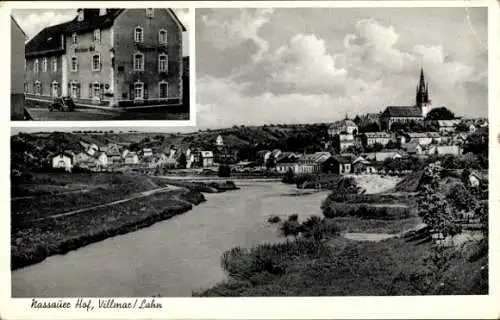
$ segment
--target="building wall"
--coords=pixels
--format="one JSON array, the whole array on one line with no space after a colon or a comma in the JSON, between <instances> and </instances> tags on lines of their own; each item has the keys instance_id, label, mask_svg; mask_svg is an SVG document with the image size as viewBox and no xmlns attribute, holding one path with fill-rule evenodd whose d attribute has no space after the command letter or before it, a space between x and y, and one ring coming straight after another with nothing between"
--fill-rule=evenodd
<instances>
[{"instance_id":1,"label":"building wall","mask_svg":"<svg viewBox=\"0 0 500 320\"><path fill-rule=\"evenodd\" d=\"M11 94L24 94L24 43L25 38L24 34L17 24L11 19L11 77L10 75L11 83Z\"/></svg>"},{"instance_id":2,"label":"building wall","mask_svg":"<svg viewBox=\"0 0 500 320\"><path fill-rule=\"evenodd\" d=\"M115 96L121 100L130 100L131 85L139 79L145 86L145 99L159 99L159 83L162 79L168 83L168 97L182 99L182 32L179 28L166 9L154 9L154 18L146 18L146 9L128 9L117 18L113 26L113 44L115 51ZM133 55L136 51L144 54L144 71L133 71ZM168 55L168 73L162 73L158 72L158 55L163 52ZM144 44L134 44L134 31L137 26L142 26ZM164 28L167 32L167 46L159 46L159 30Z\"/></svg>"},{"instance_id":3,"label":"building wall","mask_svg":"<svg viewBox=\"0 0 500 320\"><path fill-rule=\"evenodd\" d=\"M58 95L62 95L62 61L63 55L47 55L43 56L31 57L26 60L26 67L25 82L27 87L26 93L30 96L35 94L35 82L40 80L41 88L40 97L45 97L49 98L52 97L51 85L56 80L59 84ZM44 71L43 66L43 62L44 58L47 58L47 71ZM55 59L57 66L57 71L53 71L53 59ZM36 59L38 62L38 72L34 69Z\"/></svg>"},{"instance_id":4,"label":"building wall","mask_svg":"<svg viewBox=\"0 0 500 320\"><path fill-rule=\"evenodd\" d=\"M67 156L63 155L59 155L54 157L53 156L52 165L53 163L53 168L71 168L72 166L71 162L71 158Z\"/></svg>"},{"instance_id":5,"label":"building wall","mask_svg":"<svg viewBox=\"0 0 500 320\"><path fill-rule=\"evenodd\" d=\"M65 58L67 65L67 83L65 84L69 95L71 94L70 86L72 82L79 84L80 90L80 94L76 101L82 103L88 103L99 104L98 99L93 99L91 95L92 91L91 85L96 82L99 83L100 91L99 100L109 101L111 98L105 97L104 93L112 90L111 73L112 73L111 56L112 41L111 36L111 28L101 30L100 41L94 42L94 30L84 33L77 34L77 43L73 45L72 35L67 36L66 41L66 53ZM99 71L93 71L93 56L99 54L101 67ZM76 56L78 63L78 71L72 71L72 58Z\"/></svg>"},{"instance_id":6,"label":"building wall","mask_svg":"<svg viewBox=\"0 0 500 320\"><path fill-rule=\"evenodd\" d=\"M11 18L11 68L10 70L11 74L10 78L11 94L10 98L11 110L11 120L23 120L24 116L24 109L25 105L24 94L25 63L24 57L25 53L24 44L25 36L23 32L15 22Z\"/></svg>"}]
</instances>

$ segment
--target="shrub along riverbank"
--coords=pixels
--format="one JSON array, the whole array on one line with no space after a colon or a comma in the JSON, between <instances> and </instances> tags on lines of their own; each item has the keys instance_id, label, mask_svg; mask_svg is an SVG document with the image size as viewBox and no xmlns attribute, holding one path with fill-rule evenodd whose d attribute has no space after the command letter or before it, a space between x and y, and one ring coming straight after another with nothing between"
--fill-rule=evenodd
<instances>
[{"instance_id":1,"label":"shrub along riverbank","mask_svg":"<svg viewBox=\"0 0 500 320\"><path fill-rule=\"evenodd\" d=\"M13 270L37 263L52 255L65 253L91 243L100 241L110 237L134 231L151 225L159 221L165 220L191 210L193 206L205 201L204 196L199 192L183 190L178 190L157 194L110 206L103 209L94 209L72 215L56 218L50 218L39 221L36 225L11 231L11 266Z\"/></svg>"},{"instance_id":2,"label":"shrub along riverbank","mask_svg":"<svg viewBox=\"0 0 500 320\"><path fill-rule=\"evenodd\" d=\"M338 237L325 241L318 241L311 238L302 238L277 244L265 244L249 249L236 248L224 253L220 264L227 274L228 279L205 291L193 292L193 296L325 296L417 295L458 294L488 294L487 242L472 243L468 246L456 250L452 249L439 255L434 254L431 243L418 244L411 243L399 238L375 242L359 242Z\"/></svg>"}]
</instances>

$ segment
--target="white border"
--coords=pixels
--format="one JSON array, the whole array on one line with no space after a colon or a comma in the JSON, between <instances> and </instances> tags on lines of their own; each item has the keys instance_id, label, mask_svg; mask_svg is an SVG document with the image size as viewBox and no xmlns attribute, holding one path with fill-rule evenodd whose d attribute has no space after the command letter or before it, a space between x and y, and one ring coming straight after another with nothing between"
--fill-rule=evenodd
<instances>
[{"instance_id":1,"label":"white border","mask_svg":"<svg viewBox=\"0 0 500 320\"><path fill-rule=\"evenodd\" d=\"M495 0L458 1L397 1L293 2L179 2L128 2L124 3L88 2L87 7L111 6L116 7L151 7L168 6L174 8L190 8L190 49L191 119L193 119L195 102L194 71L196 66L194 37L195 33L194 7L204 8L217 7L354 7L489 7L488 31L489 53L489 83L490 163L490 254L489 258L490 292L488 296L386 297L261 298L162 298L163 309L159 311L131 311L69 312L49 310L37 311L29 308L30 299L11 299L8 236L10 230L8 214L10 210L9 192L0 193L0 203L5 204L0 224L2 239L1 271L0 308L0 317L7 319L95 319L109 318L132 319L138 318L201 319L295 319L384 318L388 319L403 318L446 318L467 319L482 318L487 319L500 317L500 302L498 272L500 234L498 226L498 193L499 170L494 167L499 163L498 142L496 138L499 133L499 112L498 107L500 82L497 75L500 67L498 46L499 32L498 20L500 11ZM1 181L9 181L8 163L10 158L10 126L27 126L28 122L9 122L10 108L5 103L3 108L5 125L0 128L2 132L1 149L7 153L7 157L1 157L4 168L0 177ZM12 3L4 2L1 11L0 30L9 30L8 8L78 7L79 3L48 3L38 2ZM166 126L166 122L152 124L150 121L124 121L104 122L98 121L94 125L119 127L126 126ZM43 127L92 127L94 123L58 122L47 122ZM10 101L7 95L10 90L9 72L3 71L0 76L4 78L2 89L3 101ZM2 65L10 65L9 50L5 50ZM40 123L34 122L30 127L42 127ZM173 121L168 121L168 126L181 126L186 124L173 125ZM10 43L9 39L3 43ZM3 31L2 36L7 34Z\"/></svg>"}]
</instances>

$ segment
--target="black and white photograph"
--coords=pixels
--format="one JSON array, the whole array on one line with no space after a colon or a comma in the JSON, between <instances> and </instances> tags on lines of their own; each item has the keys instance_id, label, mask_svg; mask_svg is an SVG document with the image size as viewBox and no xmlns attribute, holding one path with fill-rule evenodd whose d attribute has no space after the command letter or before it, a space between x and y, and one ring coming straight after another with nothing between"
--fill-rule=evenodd
<instances>
[{"instance_id":1,"label":"black and white photograph","mask_svg":"<svg viewBox=\"0 0 500 320\"><path fill-rule=\"evenodd\" d=\"M122 9L104 8L48 9L13 9L11 15L11 120L62 121L156 120L190 120L189 93L189 52L188 9L154 8L126 8Z\"/></svg>"},{"instance_id":2,"label":"black and white photograph","mask_svg":"<svg viewBox=\"0 0 500 320\"><path fill-rule=\"evenodd\" d=\"M484 7L396 7L384 8L196 8L195 13L197 123L190 127L11 127L11 243L12 297L155 297L145 302L153 305L165 297L244 297L489 295L488 247L489 177L488 58L488 9ZM83 11L66 28L44 29L45 24L29 25L33 39L27 43L25 112L48 119L94 114L78 104L128 102L132 98L157 99L161 86L152 75L137 89L132 67L133 39L138 33L135 10ZM75 49L96 35L100 29L100 40L113 33L116 39L111 49L98 54L104 74L91 74L91 53L74 57ZM141 18L141 40L162 38L156 29L148 31L151 19L168 19L181 35L182 25L171 12L157 9L137 13ZM31 106L57 89L57 100L72 97L76 113ZM67 73L46 73L54 62L67 61ZM43 47L51 36L53 42L69 44L55 53ZM168 84L168 95L179 96L181 84ZM144 48L146 65L157 75L156 60L148 62L149 51ZM168 66L179 76L180 61L168 60ZM33 62L37 64L40 86L34 86ZM76 57L79 73L72 73L71 61ZM97 29L88 16L104 22ZM168 29L168 44L178 40ZM107 82L113 90L108 100L106 94ZM105 85L93 90L94 79ZM120 303L111 299L106 304Z\"/></svg>"}]
</instances>

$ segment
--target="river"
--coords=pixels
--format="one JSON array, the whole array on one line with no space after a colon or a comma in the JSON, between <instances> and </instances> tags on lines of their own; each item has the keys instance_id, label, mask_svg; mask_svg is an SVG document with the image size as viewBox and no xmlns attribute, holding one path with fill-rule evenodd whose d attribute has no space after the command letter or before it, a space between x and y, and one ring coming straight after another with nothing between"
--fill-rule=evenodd
<instances>
[{"instance_id":1,"label":"river","mask_svg":"<svg viewBox=\"0 0 500 320\"><path fill-rule=\"evenodd\" d=\"M63 255L52 256L41 262L12 272L12 297L97 297L114 296L118 297L135 296L190 297L193 290L211 287L226 278L220 266L220 257L223 252L235 246L251 247L259 243L281 241L276 225L269 224L266 219L271 215L277 215L284 218L293 213L298 213L300 222L313 214L320 214L320 203L326 196L327 192L310 193L296 190L294 186L282 184L278 182L248 181L238 180L237 185L242 189L218 194L205 194L207 201L195 207L186 213L137 231L107 239L81 248Z\"/></svg>"}]
</instances>

